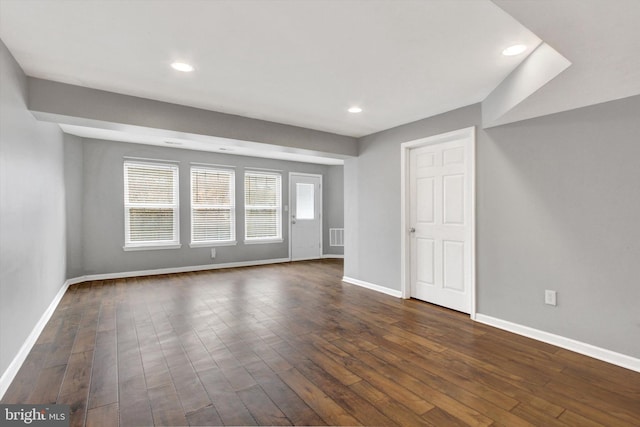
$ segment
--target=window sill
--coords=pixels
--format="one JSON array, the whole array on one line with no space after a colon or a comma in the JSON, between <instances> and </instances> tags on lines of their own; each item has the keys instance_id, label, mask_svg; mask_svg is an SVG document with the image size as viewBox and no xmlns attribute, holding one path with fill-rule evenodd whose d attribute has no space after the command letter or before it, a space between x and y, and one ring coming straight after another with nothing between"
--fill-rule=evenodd
<instances>
[{"instance_id":1,"label":"window sill","mask_svg":"<svg viewBox=\"0 0 640 427\"><path fill-rule=\"evenodd\" d=\"M246 245L259 244L266 244L281 243L285 240L281 238L279 239L264 239L248 240L244 240L244 244Z\"/></svg>"},{"instance_id":2,"label":"window sill","mask_svg":"<svg viewBox=\"0 0 640 427\"><path fill-rule=\"evenodd\" d=\"M203 248L210 247L229 246L233 246L237 245L237 241L230 241L228 242L200 242L192 243L188 246L191 248Z\"/></svg>"},{"instance_id":3,"label":"window sill","mask_svg":"<svg viewBox=\"0 0 640 427\"><path fill-rule=\"evenodd\" d=\"M154 245L138 245L124 246L123 249L125 251L136 251L153 250L176 249L181 248L182 244L178 244L170 243L172 244Z\"/></svg>"}]
</instances>

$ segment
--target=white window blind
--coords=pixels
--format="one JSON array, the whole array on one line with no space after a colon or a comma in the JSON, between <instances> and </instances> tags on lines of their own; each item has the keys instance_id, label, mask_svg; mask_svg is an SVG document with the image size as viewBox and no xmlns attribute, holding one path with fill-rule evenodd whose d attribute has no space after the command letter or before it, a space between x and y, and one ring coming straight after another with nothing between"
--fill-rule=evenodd
<instances>
[{"instance_id":1,"label":"white window blind","mask_svg":"<svg viewBox=\"0 0 640 427\"><path fill-rule=\"evenodd\" d=\"M125 248L143 248L147 247L179 245L178 190L178 165L124 161L125 244Z\"/></svg>"},{"instance_id":2,"label":"white window blind","mask_svg":"<svg viewBox=\"0 0 640 427\"><path fill-rule=\"evenodd\" d=\"M282 234L281 175L273 173L253 172L245 172L245 240L254 242L278 240L282 240Z\"/></svg>"},{"instance_id":3,"label":"white window blind","mask_svg":"<svg viewBox=\"0 0 640 427\"><path fill-rule=\"evenodd\" d=\"M233 170L225 170L202 167L191 167L191 244L210 244L235 242L235 174Z\"/></svg>"}]
</instances>

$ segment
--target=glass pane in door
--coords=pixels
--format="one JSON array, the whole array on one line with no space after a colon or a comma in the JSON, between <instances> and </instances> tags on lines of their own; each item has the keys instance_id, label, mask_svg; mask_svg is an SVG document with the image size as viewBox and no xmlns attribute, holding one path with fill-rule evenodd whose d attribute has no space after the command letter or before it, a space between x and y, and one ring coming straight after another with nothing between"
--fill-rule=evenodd
<instances>
[{"instance_id":1,"label":"glass pane in door","mask_svg":"<svg viewBox=\"0 0 640 427\"><path fill-rule=\"evenodd\" d=\"M311 220L315 219L314 199L315 200L314 194L315 184L301 183L296 183L296 219L301 220Z\"/></svg>"}]
</instances>

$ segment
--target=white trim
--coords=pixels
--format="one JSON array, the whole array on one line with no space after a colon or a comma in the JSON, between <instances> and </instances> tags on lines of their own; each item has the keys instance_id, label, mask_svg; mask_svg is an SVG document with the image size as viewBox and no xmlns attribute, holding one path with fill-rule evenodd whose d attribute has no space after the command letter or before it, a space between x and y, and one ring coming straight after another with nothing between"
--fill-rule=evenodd
<instances>
[{"instance_id":1,"label":"white trim","mask_svg":"<svg viewBox=\"0 0 640 427\"><path fill-rule=\"evenodd\" d=\"M478 322L553 345L588 356L612 364L638 372L640 372L640 359L582 342L536 329L489 316L484 314L476 313L475 320Z\"/></svg>"},{"instance_id":2,"label":"white trim","mask_svg":"<svg viewBox=\"0 0 640 427\"><path fill-rule=\"evenodd\" d=\"M176 249L181 247L180 228L180 161L175 161L167 163L161 162L153 162L132 160L125 157L123 164L123 173L124 189L123 193L124 221L124 242L123 249L126 251L133 250L158 249ZM134 203L129 201L129 188L128 169L130 165L141 167L167 169L173 173L173 191L174 203L155 204L146 202L144 203ZM163 208L172 209L173 213L173 239L169 241L145 241L141 242L131 241L130 216L130 209L137 208Z\"/></svg>"},{"instance_id":3,"label":"white trim","mask_svg":"<svg viewBox=\"0 0 640 427\"><path fill-rule=\"evenodd\" d=\"M295 175L311 177L318 177L318 176L322 177L322 174L313 173L295 172L289 172L290 177L292 174Z\"/></svg>"},{"instance_id":4,"label":"white trim","mask_svg":"<svg viewBox=\"0 0 640 427\"><path fill-rule=\"evenodd\" d=\"M253 172L260 173L268 173L277 174L281 175L283 172L283 170L273 169L264 168L250 167L245 167L244 170L249 173Z\"/></svg>"},{"instance_id":5,"label":"white trim","mask_svg":"<svg viewBox=\"0 0 640 427\"><path fill-rule=\"evenodd\" d=\"M204 265L166 268L147 270L112 273L88 275L72 279L73 284L97 280L105 280L156 275L202 271L230 268L256 266L263 265L289 262L288 258L273 259L250 261L246 261Z\"/></svg>"},{"instance_id":6,"label":"white trim","mask_svg":"<svg viewBox=\"0 0 640 427\"><path fill-rule=\"evenodd\" d=\"M190 166L205 167L217 169L223 168L224 169L235 170L236 166L229 165L213 164L207 163L193 162L189 162Z\"/></svg>"},{"instance_id":7,"label":"white trim","mask_svg":"<svg viewBox=\"0 0 640 427\"><path fill-rule=\"evenodd\" d=\"M0 399L2 399L22 365L62 299L69 286L95 280L104 280L144 276L211 270L227 268L245 267L289 262L288 258L237 262L218 264L147 270L79 276L66 280L25 341L16 355L0 378Z\"/></svg>"},{"instance_id":8,"label":"white trim","mask_svg":"<svg viewBox=\"0 0 640 427\"><path fill-rule=\"evenodd\" d=\"M236 235L236 219L237 215L236 206L236 179L235 170L231 169L222 169L218 167L201 165L194 165L192 162L189 172L189 194L190 216L190 228L189 232L190 236L190 248L198 247L227 246L236 245L237 236ZM230 198L229 206L221 205L194 206L194 172L200 172L207 171L207 172L227 174L229 178L229 183L228 187ZM210 209L229 210L230 216L230 239L223 241L218 240L194 241L194 211L200 209Z\"/></svg>"},{"instance_id":9,"label":"white trim","mask_svg":"<svg viewBox=\"0 0 640 427\"><path fill-rule=\"evenodd\" d=\"M151 164L166 163L170 163L173 165L179 165L181 162L178 160L173 160L157 159L137 157L123 156L124 161L129 161L141 163Z\"/></svg>"},{"instance_id":10,"label":"white trim","mask_svg":"<svg viewBox=\"0 0 640 427\"><path fill-rule=\"evenodd\" d=\"M268 238L266 239L260 239L246 240L246 239L242 242L246 245L263 244L283 243L285 239L281 238L275 238L277 239Z\"/></svg>"},{"instance_id":11,"label":"white trim","mask_svg":"<svg viewBox=\"0 0 640 427\"><path fill-rule=\"evenodd\" d=\"M69 285L67 286L70 286L86 282L86 281L90 281L87 278L87 276L80 276L78 277L73 278L66 280L66 282L65 283Z\"/></svg>"},{"instance_id":12,"label":"white trim","mask_svg":"<svg viewBox=\"0 0 640 427\"><path fill-rule=\"evenodd\" d=\"M304 260L299 258L294 259L292 255L292 213L294 208L292 204L294 190L292 185L292 179L294 175L297 176L317 178L320 180L319 187L319 201L318 212L320 224L319 237L319 241L320 245L319 250L320 258L323 257L324 244L323 239L324 229L322 213L323 215L323 175L319 174L295 172L289 172L289 180L288 184L289 188L288 211L288 248L290 261ZM316 258L303 258L306 259L318 259Z\"/></svg>"},{"instance_id":13,"label":"white trim","mask_svg":"<svg viewBox=\"0 0 640 427\"><path fill-rule=\"evenodd\" d=\"M191 248L201 248L212 247L229 246L233 246L237 245L237 241L233 240L235 241L230 241L210 242L206 242L190 243L189 246Z\"/></svg>"},{"instance_id":14,"label":"white trim","mask_svg":"<svg viewBox=\"0 0 640 427\"><path fill-rule=\"evenodd\" d=\"M153 250L176 249L180 249L182 245L173 243L168 244L164 245L160 245L156 243L151 245L137 245L123 246L123 251L136 251Z\"/></svg>"},{"instance_id":15,"label":"white trim","mask_svg":"<svg viewBox=\"0 0 640 427\"><path fill-rule=\"evenodd\" d=\"M398 298L402 298L402 292L397 290L375 284L357 279L345 276L343 276L341 281L351 284L362 287L382 293Z\"/></svg>"},{"instance_id":16,"label":"white trim","mask_svg":"<svg viewBox=\"0 0 640 427\"><path fill-rule=\"evenodd\" d=\"M410 299L410 284L406 284L410 279L410 255L410 251L408 247L410 243L407 238L407 223L410 223L408 216L411 213L407 206L408 201L407 194L409 187L409 182L408 174L410 169L408 164L409 160L409 155L410 145L404 145L409 143L405 143L401 145L401 221L400 225L401 245L401 298L406 299Z\"/></svg>"},{"instance_id":17,"label":"white trim","mask_svg":"<svg viewBox=\"0 0 640 427\"><path fill-rule=\"evenodd\" d=\"M324 258L331 259L344 259L344 255L338 254L323 254L322 256L323 260Z\"/></svg>"},{"instance_id":18,"label":"white trim","mask_svg":"<svg viewBox=\"0 0 640 427\"><path fill-rule=\"evenodd\" d=\"M20 349L0 378L0 399L2 399L36 342L38 338L44 329L64 295L70 285L78 283L73 280L66 280L51 302L22 345Z\"/></svg>"},{"instance_id":19,"label":"white trim","mask_svg":"<svg viewBox=\"0 0 640 427\"><path fill-rule=\"evenodd\" d=\"M282 171L270 171L268 170L262 171L258 169L245 169L243 176L243 194L244 232L244 244L265 243L279 243L284 242L284 234L283 225L284 217L283 213L284 209L283 186L283 182ZM260 175L277 177L279 182L279 195L278 205L274 207L268 206L247 205L247 177L251 175ZM247 220L248 218L247 211L251 209L268 209L275 209L276 213L280 216L277 226L278 235L265 238L249 238L247 235L248 231Z\"/></svg>"},{"instance_id":20,"label":"white trim","mask_svg":"<svg viewBox=\"0 0 640 427\"><path fill-rule=\"evenodd\" d=\"M470 318L475 320L476 312L476 231L475 195L476 189L475 165L476 161L475 150L476 141L475 126L465 128L429 137L401 143L401 224L400 234L401 238L401 298L407 299L411 297L410 292L410 242L407 237L410 211L408 205L409 201L407 195L409 187L409 150L420 147L464 139L468 142L469 156L471 160L468 171L470 176L471 194L471 213L472 219L470 226L471 264L470 268L472 280L470 291L471 293Z\"/></svg>"}]
</instances>

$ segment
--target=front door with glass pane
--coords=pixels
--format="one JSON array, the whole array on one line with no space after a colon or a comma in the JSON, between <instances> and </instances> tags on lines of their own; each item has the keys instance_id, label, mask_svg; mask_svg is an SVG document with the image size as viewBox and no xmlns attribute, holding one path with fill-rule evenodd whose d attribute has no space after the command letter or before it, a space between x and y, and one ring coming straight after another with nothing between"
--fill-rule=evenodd
<instances>
[{"instance_id":1,"label":"front door with glass pane","mask_svg":"<svg viewBox=\"0 0 640 427\"><path fill-rule=\"evenodd\" d=\"M321 238L322 234L322 221L321 216L322 208L321 175L300 174L292 173L290 177L290 226L291 260L313 259L320 258L322 254Z\"/></svg>"}]
</instances>

